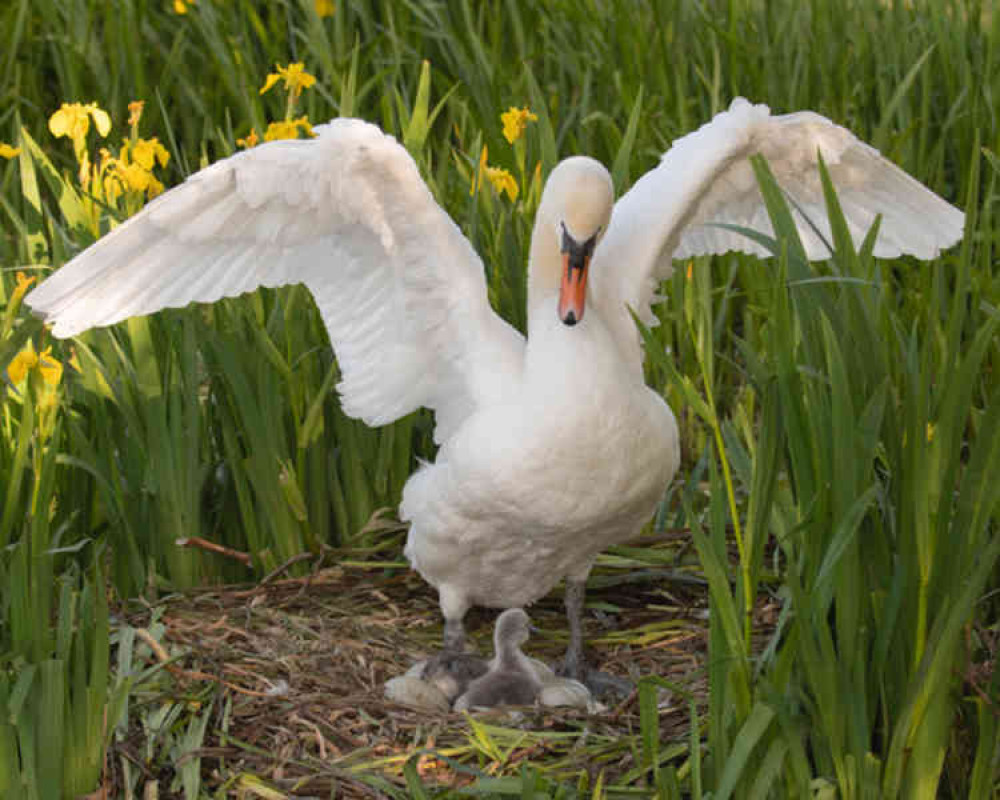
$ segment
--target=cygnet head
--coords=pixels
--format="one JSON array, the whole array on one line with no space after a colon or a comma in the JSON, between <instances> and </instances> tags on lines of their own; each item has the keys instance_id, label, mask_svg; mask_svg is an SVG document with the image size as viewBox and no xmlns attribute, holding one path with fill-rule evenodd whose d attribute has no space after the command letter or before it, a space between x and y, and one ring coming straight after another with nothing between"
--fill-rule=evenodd
<instances>
[{"instance_id":1,"label":"cygnet head","mask_svg":"<svg viewBox=\"0 0 1000 800\"><path fill-rule=\"evenodd\" d=\"M487 661L471 653L446 651L423 663L417 673L417 677L441 691L449 703L466 691L468 684L488 671Z\"/></svg>"},{"instance_id":2,"label":"cygnet head","mask_svg":"<svg viewBox=\"0 0 1000 800\"><path fill-rule=\"evenodd\" d=\"M558 314L564 324L573 326L582 319L585 306L588 269L596 246L609 225L614 199L613 186L610 175L604 166L592 158L580 156L563 160L552 171L545 185L537 215L532 241L531 273L529 277L529 304L552 292L559 290Z\"/></svg>"},{"instance_id":3,"label":"cygnet head","mask_svg":"<svg viewBox=\"0 0 1000 800\"><path fill-rule=\"evenodd\" d=\"M498 659L502 660L519 652L521 647L530 637L531 625L529 616L520 608L513 608L505 611L497 618L494 631L494 641L495 653Z\"/></svg>"}]
</instances>

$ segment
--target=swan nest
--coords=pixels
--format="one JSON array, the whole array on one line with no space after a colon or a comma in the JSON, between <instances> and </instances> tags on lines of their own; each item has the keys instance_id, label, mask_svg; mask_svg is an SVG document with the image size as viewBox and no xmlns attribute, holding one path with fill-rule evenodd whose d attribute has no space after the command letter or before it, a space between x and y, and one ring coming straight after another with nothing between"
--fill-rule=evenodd
<instances>
[{"instance_id":1,"label":"swan nest","mask_svg":"<svg viewBox=\"0 0 1000 800\"><path fill-rule=\"evenodd\" d=\"M116 622L148 632L156 647L150 647L145 636L137 637L132 669L136 671L169 657L173 661L148 684L137 687L142 704L132 701L128 734L120 741L113 736L108 763L113 774L123 760L143 759L150 739L147 717L167 703L180 703L189 717L210 715L199 754L206 786L220 785L238 774L254 774L278 787L323 797L335 786L339 797L370 797L372 789L362 775L403 785L402 768L412 755L429 749L453 753L451 760L475 764L479 755L471 744L467 718L445 709L412 708L384 697L385 682L439 649L441 632L436 593L413 572L394 563L385 568L372 564L372 551L336 555L360 565L319 568L308 576L191 591L151 604L131 604L117 611ZM692 568L679 564L668 580L661 569L613 568L598 562L589 586L585 630L593 663L605 671L634 681L645 675L657 675L681 686L706 702L707 590ZM495 724L515 727L520 738L500 771L517 770L522 759L559 764L554 774L570 778L593 764L588 742L622 751L604 766L607 779L634 766L631 746L640 726L635 693L614 707L592 710L539 705L520 709L514 718L505 707L490 711ZM530 656L552 664L564 653L567 635L561 593L559 588L529 610L538 630L524 648ZM690 724L688 703L663 691L659 702L662 740L685 736ZM467 618L470 648L491 654L495 611L472 609ZM421 755L419 769L426 781L461 785L474 779L442 761ZM683 550L688 535L677 531L640 542L667 552ZM777 618L777 608L767 605L758 610L762 640ZM183 715L174 727L183 732L190 720Z\"/></svg>"}]
</instances>

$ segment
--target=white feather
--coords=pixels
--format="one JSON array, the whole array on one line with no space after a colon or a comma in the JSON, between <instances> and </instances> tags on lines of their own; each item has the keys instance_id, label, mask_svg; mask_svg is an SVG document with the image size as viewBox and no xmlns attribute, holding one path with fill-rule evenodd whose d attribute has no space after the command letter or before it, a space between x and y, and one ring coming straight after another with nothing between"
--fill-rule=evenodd
<instances>
[{"instance_id":1,"label":"white feather","mask_svg":"<svg viewBox=\"0 0 1000 800\"><path fill-rule=\"evenodd\" d=\"M749 161L750 155L761 154L767 159L775 177L792 202L793 215L809 259L829 258L829 249L811 225L815 224L827 242L832 242L819 178L817 153L822 153L856 245L861 243L878 213L883 215L874 255L887 258L907 254L930 260L962 237L964 215L846 130L812 111L773 117L766 105L753 105L741 97L699 129L675 141L658 166L644 175L615 205L611 225L595 254L593 271L594 291L605 305L610 323L638 369L642 359L628 307L647 325L657 322L650 309L657 285L671 274L673 260L736 251L762 256L770 254L756 242L719 224L739 225L772 236L773 231Z\"/></svg>"},{"instance_id":2,"label":"white feather","mask_svg":"<svg viewBox=\"0 0 1000 800\"><path fill-rule=\"evenodd\" d=\"M234 296L259 287L303 282L312 292L329 331L344 376L339 387L346 411L372 424L385 424L425 405L439 412L438 438L445 439L475 405L498 400L518 379L524 339L493 313L488 304L482 263L458 228L433 200L407 151L373 125L355 120L339 119L317 128L316 140L273 142L238 154L206 168L155 201L63 267L26 299L29 305L53 324L53 334L62 337L164 308Z\"/></svg>"}]
</instances>

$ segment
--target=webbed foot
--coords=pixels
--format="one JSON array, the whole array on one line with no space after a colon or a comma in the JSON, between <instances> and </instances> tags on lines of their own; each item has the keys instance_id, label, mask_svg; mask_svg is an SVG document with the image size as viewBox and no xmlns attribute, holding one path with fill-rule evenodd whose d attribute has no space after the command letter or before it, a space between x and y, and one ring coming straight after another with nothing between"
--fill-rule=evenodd
<instances>
[{"instance_id":1,"label":"webbed foot","mask_svg":"<svg viewBox=\"0 0 1000 800\"><path fill-rule=\"evenodd\" d=\"M554 672L561 677L570 678L578 681L588 688L595 699L615 701L623 699L629 695L635 688L634 684L628 680L594 668L589 665L580 653L570 650Z\"/></svg>"}]
</instances>

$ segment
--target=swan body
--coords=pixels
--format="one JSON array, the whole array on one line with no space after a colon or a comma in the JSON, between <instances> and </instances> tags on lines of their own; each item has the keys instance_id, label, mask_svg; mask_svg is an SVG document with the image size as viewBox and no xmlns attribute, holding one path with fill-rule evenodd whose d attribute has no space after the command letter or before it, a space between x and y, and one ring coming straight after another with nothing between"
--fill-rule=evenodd
<instances>
[{"instance_id":1,"label":"swan body","mask_svg":"<svg viewBox=\"0 0 1000 800\"><path fill-rule=\"evenodd\" d=\"M442 446L435 463L422 467L405 486L400 515L413 521L405 555L429 582L457 602L495 607L526 606L546 594L564 576L586 575L595 556L608 545L632 538L651 516L679 462L678 432L673 414L663 400L627 371L598 315L589 313L572 329L558 321L554 302L541 304L533 311L519 401L479 410Z\"/></svg>"},{"instance_id":2,"label":"swan body","mask_svg":"<svg viewBox=\"0 0 1000 800\"><path fill-rule=\"evenodd\" d=\"M747 157L763 153L790 200L808 258L826 258L829 232L816 165L821 152L857 244L882 214L875 255L933 257L962 237L964 215L844 129L811 111L777 116L738 97L729 109L681 140L616 203L608 171L595 160L579 156L562 161L549 175L536 217L529 260L527 340L490 309L482 262L460 230L434 200L406 150L372 124L340 118L316 129L316 139L270 142L218 162L189 177L64 266L25 298L60 338L155 310L233 296L256 288L302 282L309 288L325 321L343 376L338 386L344 411L373 425L386 424L422 406L434 409L439 456L416 471L405 487L400 515L412 522L405 552L413 565L439 591L448 653L463 651L462 616L472 603L505 608L530 604L565 577L571 643L566 662L571 677L581 676L583 585L597 552L635 535L652 514L680 461L675 417L660 397L644 385L641 346L631 314L652 326L656 288L678 258L737 250L765 256L760 244L720 224L742 225L768 234L772 230Z\"/></svg>"}]
</instances>

